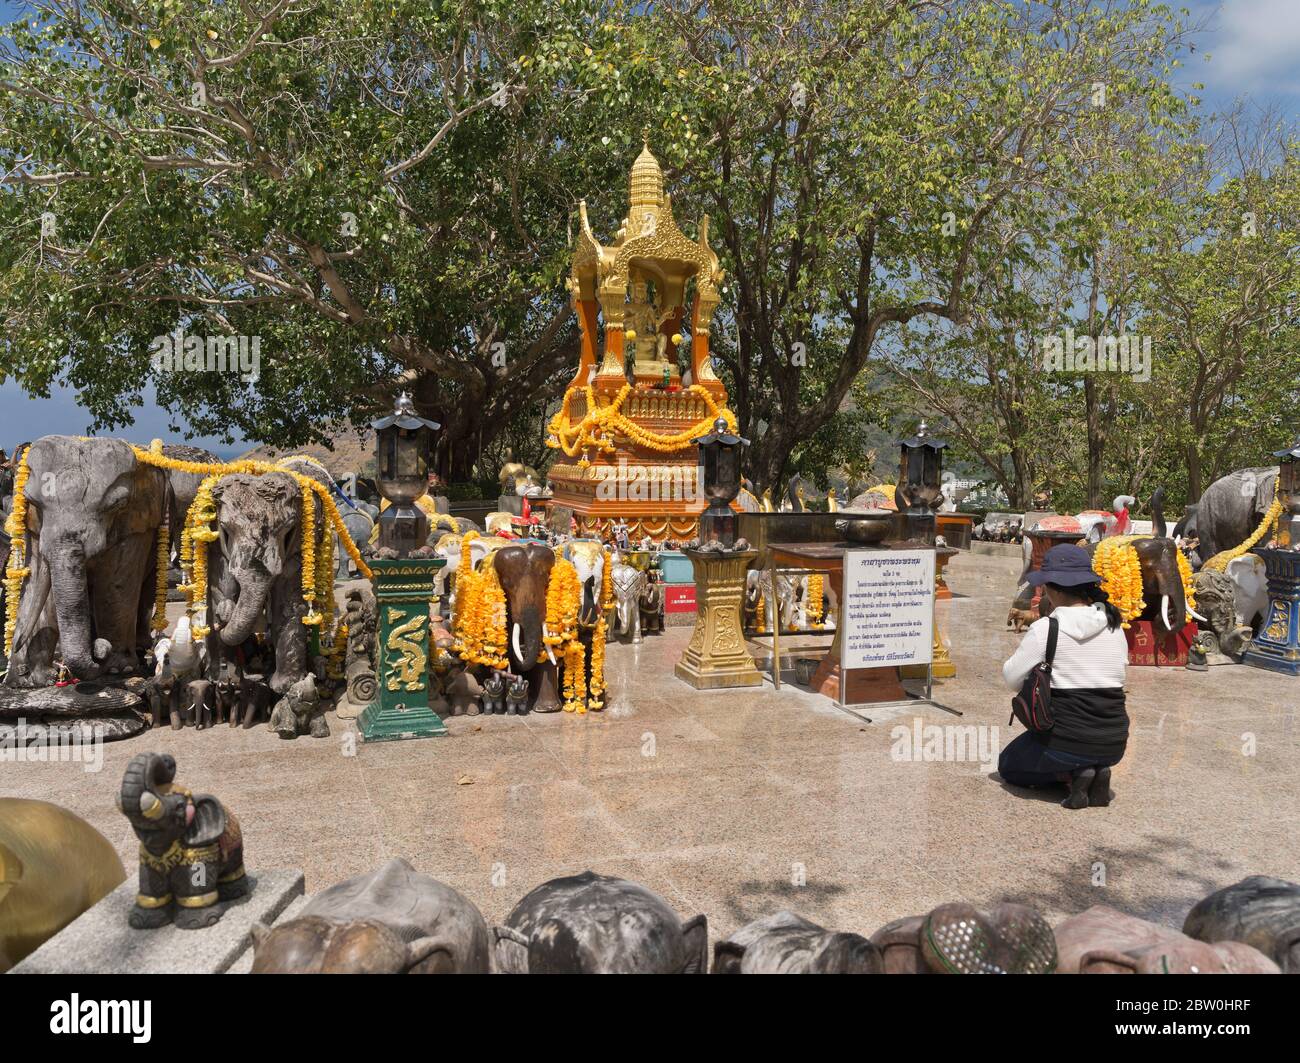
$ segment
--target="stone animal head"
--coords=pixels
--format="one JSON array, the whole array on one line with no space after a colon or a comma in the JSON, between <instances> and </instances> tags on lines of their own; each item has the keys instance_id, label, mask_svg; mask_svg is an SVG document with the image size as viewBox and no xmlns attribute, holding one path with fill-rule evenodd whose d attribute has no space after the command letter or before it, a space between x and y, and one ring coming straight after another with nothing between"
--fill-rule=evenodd
<instances>
[{"instance_id":1,"label":"stone animal head","mask_svg":"<svg viewBox=\"0 0 1300 1063\"><path fill-rule=\"evenodd\" d=\"M77 678L93 678L101 672L92 649L95 639L91 586L97 583L111 584L121 574L122 558L114 548L132 535L153 534L163 521L166 495L165 477L159 469L141 464L128 444L113 439L46 436L33 443L25 453L29 472L25 487L27 533L48 570L49 590L53 598L64 662ZM135 646L112 646L111 651L132 652ZM117 593L140 593L140 587L115 589ZM100 646L101 659L110 649Z\"/></svg>"},{"instance_id":2,"label":"stone animal head","mask_svg":"<svg viewBox=\"0 0 1300 1063\"><path fill-rule=\"evenodd\" d=\"M139 839L154 851L161 851L184 836L190 843L214 840L226 829L227 817L223 806L213 798L202 795L193 795L187 790L174 784L177 763L172 756L158 753L139 753L131 759L124 774L117 803Z\"/></svg>"},{"instance_id":3,"label":"stone animal head","mask_svg":"<svg viewBox=\"0 0 1300 1063\"><path fill-rule=\"evenodd\" d=\"M1187 622L1187 608L1178 561L1178 548L1173 539L1152 537L1135 540L1133 544L1140 563L1145 599L1155 618L1153 623L1158 634L1167 634L1179 631Z\"/></svg>"},{"instance_id":4,"label":"stone animal head","mask_svg":"<svg viewBox=\"0 0 1300 1063\"><path fill-rule=\"evenodd\" d=\"M316 709L320 701L320 696L316 684L316 679L314 675L308 674L292 684L286 696L294 713L300 716L308 715Z\"/></svg>"},{"instance_id":5,"label":"stone animal head","mask_svg":"<svg viewBox=\"0 0 1300 1063\"><path fill-rule=\"evenodd\" d=\"M487 973L490 967L489 934L486 923L474 905L451 887L415 871L407 861L394 857L377 870L345 880L312 897L302 908L300 916L269 929L259 924L252 928L255 949L252 973L412 973Z\"/></svg>"},{"instance_id":6,"label":"stone animal head","mask_svg":"<svg viewBox=\"0 0 1300 1063\"><path fill-rule=\"evenodd\" d=\"M212 492L216 508L223 579L210 589L214 600L215 626L224 645L237 647L247 639L265 611L273 585L283 574L297 584L301 561L302 492L296 480L284 472L261 475L233 474L220 478ZM312 499L317 511L316 528L319 535L321 529L319 500Z\"/></svg>"},{"instance_id":7,"label":"stone animal head","mask_svg":"<svg viewBox=\"0 0 1300 1063\"><path fill-rule=\"evenodd\" d=\"M715 945L713 974L864 974L883 973L881 951L867 939L855 933L829 931L792 912L782 911L772 916L753 922Z\"/></svg>"},{"instance_id":8,"label":"stone animal head","mask_svg":"<svg viewBox=\"0 0 1300 1063\"><path fill-rule=\"evenodd\" d=\"M1198 612L1205 616L1217 639L1219 648L1223 653L1236 655L1241 653L1252 634L1252 629L1237 624L1234 598L1235 586L1231 578L1223 571L1203 569L1193 578Z\"/></svg>"},{"instance_id":9,"label":"stone animal head","mask_svg":"<svg viewBox=\"0 0 1300 1063\"><path fill-rule=\"evenodd\" d=\"M516 906L496 933L495 960L499 970L509 973L705 973L707 965L707 923L703 915L682 922L665 900L645 887L626 880L589 873L555 879L534 888Z\"/></svg>"},{"instance_id":10,"label":"stone animal head","mask_svg":"<svg viewBox=\"0 0 1300 1063\"><path fill-rule=\"evenodd\" d=\"M543 647L542 632L546 609L546 597L550 573L556 556L548 547L535 543L505 545L496 551L491 560L505 595L507 606L507 622L510 669L513 673L529 672L535 665Z\"/></svg>"}]
</instances>

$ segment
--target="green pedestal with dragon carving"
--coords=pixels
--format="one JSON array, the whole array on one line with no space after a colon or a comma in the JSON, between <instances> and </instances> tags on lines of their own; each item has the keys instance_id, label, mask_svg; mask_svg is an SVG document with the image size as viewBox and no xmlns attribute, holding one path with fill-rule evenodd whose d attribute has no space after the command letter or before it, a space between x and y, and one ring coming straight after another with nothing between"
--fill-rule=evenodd
<instances>
[{"instance_id":1,"label":"green pedestal with dragon carving","mask_svg":"<svg viewBox=\"0 0 1300 1063\"><path fill-rule=\"evenodd\" d=\"M441 558L411 558L369 561L378 611L376 661L379 695L358 717L358 728L364 741L373 741L447 736L448 732L440 717L429 707L429 647L432 634L429 616L436 573L446 562Z\"/></svg>"}]
</instances>

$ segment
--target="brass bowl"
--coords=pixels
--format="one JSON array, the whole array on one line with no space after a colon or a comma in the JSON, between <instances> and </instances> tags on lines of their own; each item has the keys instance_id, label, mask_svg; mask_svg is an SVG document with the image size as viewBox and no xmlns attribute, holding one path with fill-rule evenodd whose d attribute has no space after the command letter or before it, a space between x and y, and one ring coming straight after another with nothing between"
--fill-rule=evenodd
<instances>
[{"instance_id":1,"label":"brass bowl","mask_svg":"<svg viewBox=\"0 0 1300 1063\"><path fill-rule=\"evenodd\" d=\"M643 572L648 570L650 566L650 552L645 550L637 550L623 551L623 563L639 571Z\"/></svg>"},{"instance_id":2,"label":"brass bowl","mask_svg":"<svg viewBox=\"0 0 1300 1063\"><path fill-rule=\"evenodd\" d=\"M836 530L850 542L873 543L884 541L892 532L897 514L892 510L872 509L873 510L839 511L844 519L836 521Z\"/></svg>"}]
</instances>

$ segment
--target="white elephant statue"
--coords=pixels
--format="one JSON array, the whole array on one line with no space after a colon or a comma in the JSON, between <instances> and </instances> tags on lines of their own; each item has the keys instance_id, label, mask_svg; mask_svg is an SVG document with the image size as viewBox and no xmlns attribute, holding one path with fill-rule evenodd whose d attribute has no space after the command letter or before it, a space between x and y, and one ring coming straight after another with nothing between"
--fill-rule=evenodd
<instances>
[{"instance_id":1,"label":"white elephant statue","mask_svg":"<svg viewBox=\"0 0 1300 1063\"><path fill-rule=\"evenodd\" d=\"M603 583L605 556L603 544L596 540L571 540L563 546L563 556L573 564L577 572L581 589L579 623L582 628L595 628L599 615L601 594Z\"/></svg>"},{"instance_id":2,"label":"white elephant statue","mask_svg":"<svg viewBox=\"0 0 1300 1063\"><path fill-rule=\"evenodd\" d=\"M463 533L448 532L439 538L434 547L436 555L445 559L446 563L439 571L436 577L435 588L436 596L446 599L454 575L461 561ZM508 540L480 535L471 541L470 550L470 558L475 570L493 548L506 544ZM446 603L445 609L449 612L454 605L454 594Z\"/></svg>"},{"instance_id":3,"label":"white elephant statue","mask_svg":"<svg viewBox=\"0 0 1300 1063\"><path fill-rule=\"evenodd\" d=\"M746 575L746 601L755 609L760 595L764 601L766 616L764 622L766 631L772 631L778 604L782 632L794 628L798 622L797 611L802 577L793 573L776 570L778 594L773 596L771 574L768 569L749 569Z\"/></svg>"},{"instance_id":4,"label":"white elephant statue","mask_svg":"<svg viewBox=\"0 0 1300 1063\"><path fill-rule=\"evenodd\" d=\"M610 628L612 633L620 637L629 636L632 644L642 643L639 603L644 591L646 580L645 572L617 561L612 568L611 579L614 596L614 616Z\"/></svg>"},{"instance_id":5,"label":"white elephant statue","mask_svg":"<svg viewBox=\"0 0 1300 1063\"><path fill-rule=\"evenodd\" d=\"M1270 601L1267 585L1265 563L1256 555L1248 553L1232 560L1226 567L1226 571L1234 586L1234 604L1237 625L1255 629L1257 621L1267 615Z\"/></svg>"}]
</instances>

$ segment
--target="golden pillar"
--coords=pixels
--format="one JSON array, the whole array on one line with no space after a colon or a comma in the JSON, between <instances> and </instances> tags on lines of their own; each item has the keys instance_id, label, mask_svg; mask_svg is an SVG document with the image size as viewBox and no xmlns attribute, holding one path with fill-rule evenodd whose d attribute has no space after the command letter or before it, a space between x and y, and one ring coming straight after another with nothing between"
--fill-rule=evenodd
<instances>
[{"instance_id":1,"label":"golden pillar","mask_svg":"<svg viewBox=\"0 0 1300 1063\"><path fill-rule=\"evenodd\" d=\"M762 677L746 647L741 622L746 573L757 551L700 551L687 549L686 553L694 566L697 602L697 619L691 640L675 667L676 676L698 689L707 689L761 685Z\"/></svg>"}]
</instances>

